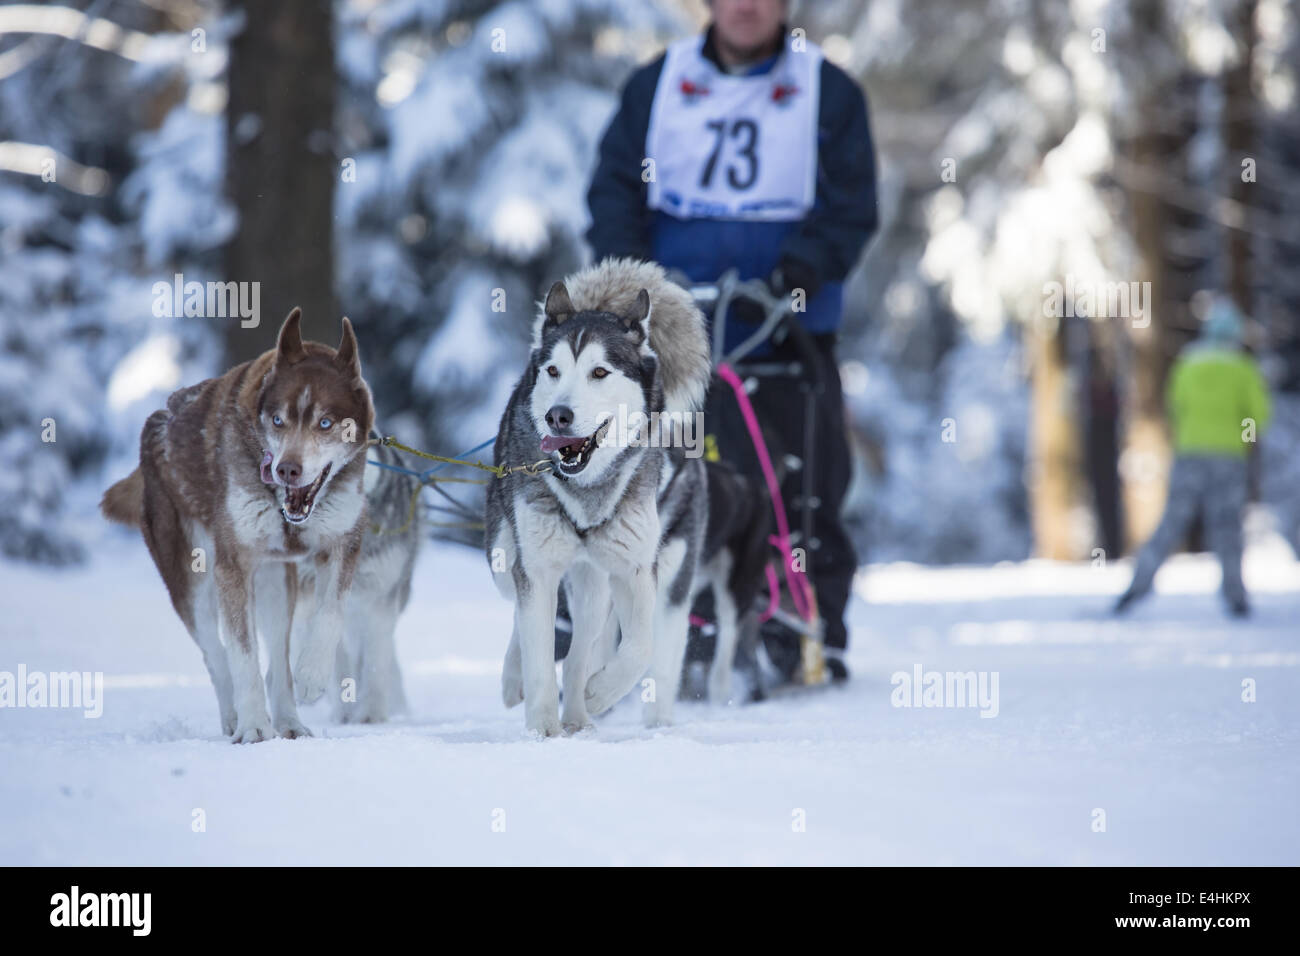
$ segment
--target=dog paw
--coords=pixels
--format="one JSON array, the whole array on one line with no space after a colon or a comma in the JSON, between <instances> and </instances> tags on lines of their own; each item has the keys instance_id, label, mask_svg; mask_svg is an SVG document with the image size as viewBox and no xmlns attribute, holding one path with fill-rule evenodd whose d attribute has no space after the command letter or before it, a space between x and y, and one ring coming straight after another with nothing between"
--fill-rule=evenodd
<instances>
[{"instance_id":1,"label":"dog paw","mask_svg":"<svg viewBox=\"0 0 1300 956\"><path fill-rule=\"evenodd\" d=\"M380 708L368 708L356 714L352 718L354 723L367 724L379 724L387 722L388 718L387 710Z\"/></svg>"},{"instance_id":2,"label":"dog paw","mask_svg":"<svg viewBox=\"0 0 1300 956\"><path fill-rule=\"evenodd\" d=\"M511 709L524 701L524 695L522 679L518 673L507 673L502 675L502 698L506 708Z\"/></svg>"},{"instance_id":3,"label":"dog paw","mask_svg":"<svg viewBox=\"0 0 1300 956\"><path fill-rule=\"evenodd\" d=\"M526 720L526 730L529 735L537 739L560 736L562 732L562 726L557 713L539 717L531 714Z\"/></svg>"},{"instance_id":4,"label":"dog paw","mask_svg":"<svg viewBox=\"0 0 1300 956\"><path fill-rule=\"evenodd\" d=\"M653 711L647 710L643 716L643 724L648 729L661 729L671 727L673 723L671 715L657 711Z\"/></svg>"},{"instance_id":5,"label":"dog paw","mask_svg":"<svg viewBox=\"0 0 1300 956\"><path fill-rule=\"evenodd\" d=\"M626 693L629 688L618 685L616 675L612 674L610 667L601 669L588 680L585 689L585 706L590 715L600 715L609 709Z\"/></svg>"},{"instance_id":6,"label":"dog paw","mask_svg":"<svg viewBox=\"0 0 1300 956\"><path fill-rule=\"evenodd\" d=\"M241 744L261 742L272 739L273 733L269 718L263 717L259 719L240 723L235 727L232 737L232 743Z\"/></svg>"},{"instance_id":7,"label":"dog paw","mask_svg":"<svg viewBox=\"0 0 1300 956\"><path fill-rule=\"evenodd\" d=\"M307 738L313 736L310 730L297 719L278 721L275 726L276 734L282 738L289 739Z\"/></svg>"},{"instance_id":8,"label":"dog paw","mask_svg":"<svg viewBox=\"0 0 1300 956\"><path fill-rule=\"evenodd\" d=\"M589 720L575 721L577 720L567 720L562 723L562 728L564 735L569 736L591 734L595 732L595 725Z\"/></svg>"},{"instance_id":9,"label":"dog paw","mask_svg":"<svg viewBox=\"0 0 1300 956\"><path fill-rule=\"evenodd\" d=\"M223 714L221 718L222 732L224 736L232 736L235 732L238 723L237 716L232 712L229 714Z\"/></svg>"},{"instance_id":10,"label":"dog paw","mask_svg":"<svg viewBox=\"0 0 1300 956\"><path fill-rule=\"evenodd\" d=\"M334 718L336 722L346 724L374 724L385 723L396 709L390 707L386 701L378 700L364 700L361 702L344 704L334 712Z\"/></svg>"},{"instance_id":11,"label":"dog paw","mask_svg":"<svg viewBox=\"0 0 1300 956\"><path fill-rule=\"evenodd\" d=\"M708 699L711 704L725 706L733 703L731 683L728 674L728 679L722 680L710 678L708 685Z\"/></svg>"},{"instance_id":12,"label":"dog paw","mask_svg":"<svg viewBox=\"0 0 1300 956\"><path fill-rule=\"evenodd\" d=\"M329 682L331 671L328 661L305 655L299 655L293 666L292 677L296 699L300 703L309 704L314 702L324 694Z\"/></svg>"}]
</instances>

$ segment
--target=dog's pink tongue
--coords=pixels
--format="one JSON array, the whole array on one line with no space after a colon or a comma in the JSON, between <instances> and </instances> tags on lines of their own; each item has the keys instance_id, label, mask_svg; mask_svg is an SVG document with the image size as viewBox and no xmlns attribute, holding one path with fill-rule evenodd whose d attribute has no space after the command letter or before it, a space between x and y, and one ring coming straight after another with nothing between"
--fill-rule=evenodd
<instances>
[{"instance_id":1,"label":"dog's pink tongue","mask_svg":"<svg viewBox=\"0 0 1300 956\"><path fill-rule=\"evenodd\" d=\"M584 436L561 436L547 435L542 438L541 443L541 449L546 452L554 451L574 445L578 445L585 441Z\"/></svg>"},{"instance_id":2,"label":"dog's pink tongue","mask_svg":"<svg viewBox=\"0 0 1300 956\"><path fill-rule=\"evenodd\" d=\"M265 453L260 466L261 479L267 484L276 484L271 471L271 465L273 458L273 454L269 451Z\"/></svg>"}]
</instances>

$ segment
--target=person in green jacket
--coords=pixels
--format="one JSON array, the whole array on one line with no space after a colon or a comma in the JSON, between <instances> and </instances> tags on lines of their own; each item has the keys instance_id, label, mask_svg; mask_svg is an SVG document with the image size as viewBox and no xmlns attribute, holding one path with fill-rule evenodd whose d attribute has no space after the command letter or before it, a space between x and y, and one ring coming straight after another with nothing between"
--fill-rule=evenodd
<instances>
[{"instance_id":1,"label":"person in green jacket","mask_svg":"<svg viewBox=\"0 0 1300 956\"><path fill-rule=\"evenodd\" d=\"M1157 569L1181 540L1198 513L1202 515L1207 539L1222 565L1222 594L1233 616L1247 616L1249 607L1242 577L1242 514L1247 498L1247 458L1249 449L1265 428L1271 411L1267 389L1255 361L1241 347L1243 324L1241 314L1229 299L1220 296L1212 305L1200 338L1183 350L1170 372L1166 390L1166 406L1171 422L1175 454L1166 506L1161 522L1138 556L1133 581L1114 607L1119 614L1150 591Z\"/></svg>"}]
</instances>

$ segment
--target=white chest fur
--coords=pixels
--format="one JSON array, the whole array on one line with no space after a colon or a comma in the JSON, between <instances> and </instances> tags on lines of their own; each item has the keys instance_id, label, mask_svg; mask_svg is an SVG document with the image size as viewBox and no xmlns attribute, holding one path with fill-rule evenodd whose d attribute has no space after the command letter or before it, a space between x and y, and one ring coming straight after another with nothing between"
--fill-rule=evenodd
<instances>
[{"instance_id":1,"label":"white chest fur","mask_svg":"<svg viewBox=\"0 0 1300 956\"><path fill-rule=\"evenodd\" d=\"M250 550L275 552L284 550L286 522L277 499L262 489L251 489L233 482L227 489L226 506L239 543ZM330 549L345 534L355 526L365 507L365 496L359 487L334 482L321 491L309 519L296 529L299 548L311 552Z\"/></svg>"}]
</instances>

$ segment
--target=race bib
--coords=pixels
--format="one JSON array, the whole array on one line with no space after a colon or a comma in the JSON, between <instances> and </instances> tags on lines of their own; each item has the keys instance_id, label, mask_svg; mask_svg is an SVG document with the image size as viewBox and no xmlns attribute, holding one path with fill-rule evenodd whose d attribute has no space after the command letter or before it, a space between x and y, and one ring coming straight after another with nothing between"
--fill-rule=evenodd
<instances>
[{"instance_id":1,"label":"race bib","mask_svg":"<svg viewBox=\"0 0 1300 956\"><path fill-rule=\"evenodd\" d=\"M817 130L822 52L810 42L803 51L792 50L789 42L772 70L759 76L732 76L721 71L701 54L704 38L698 35L670 45L653 101L647 137L648 158L654 160L653 176L648 183L648 206L677 217L772 221L803 219L815 200L817 161Z\"/></svg>"}]
</instances>

